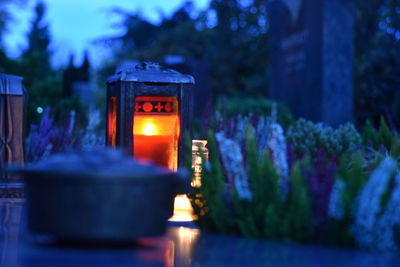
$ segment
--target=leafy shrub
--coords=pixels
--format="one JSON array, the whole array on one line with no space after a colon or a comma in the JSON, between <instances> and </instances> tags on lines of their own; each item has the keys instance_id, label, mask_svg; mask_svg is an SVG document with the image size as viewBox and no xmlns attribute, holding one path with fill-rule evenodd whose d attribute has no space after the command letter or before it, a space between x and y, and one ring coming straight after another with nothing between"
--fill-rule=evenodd
<instances>
[{"instance_id":1,"label":"leafy shrub","mask_svg":"<svg viewBox=\"0 0 400 267\"><path fill-rule=\"evenodd\" d=\"M362 141L361 136L352 124L346 124L340 127L336 130L329 126L327 126L321 123L315 123L300 118L293 126L289 127L287 134L287 139L293 146L297 155L305 155L309 154L315 156L319 150L322 150L332 157L337 157L347 151L356 147Z\"/></svg>"}]
</instances>

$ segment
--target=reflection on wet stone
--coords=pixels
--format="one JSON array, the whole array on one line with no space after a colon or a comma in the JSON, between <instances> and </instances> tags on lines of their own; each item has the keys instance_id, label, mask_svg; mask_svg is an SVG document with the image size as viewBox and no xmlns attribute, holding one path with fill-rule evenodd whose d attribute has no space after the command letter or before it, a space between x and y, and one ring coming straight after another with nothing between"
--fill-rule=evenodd
<instances>
[{"instance_id":1,"label":"reflection on wet stone","mask_svg":"<svg viewBox=\"0 0 400 267\"><path fill-rule=\"evenodd\" d=\"M269 241L229 236L200 233L200 229L183 227L169 227L165 236L157 238L142 238L135 245L95 247L46 244L46 242L33 242L32 236L26 229L26 220L24 207L21 201L3 199L0 203L0 266L58 266L62 264L69 266L81 265L85 266L104 265L108 266L131 265L141 266L145 265L158 266L218 266L285 265L299 265L303 266L318 265L343 266L400 266L400 256L395 253L383 253L332 248L310 245L304 245Z\"/></svg>"},{"instance_id":2,"label":"reflection on wet stone","mask_svg":"<svg viewBox=\"0 0 400 267\"><path fill-rule=\"evenodd\" d=\"M5 199L0 199L0 236L1 240L0 247L1 254L0 261L0 266L18 266L18 243L20 240L21 223L23 204L23 200Z\"/></svg>"},{"instance_id":3,"label":"reflection on wet stone","mask_svg":"<svg viewBox=\"0 0 400 267\"><path fill-rule=\"evenodd\" d=\"M200 230L191 228L183 227L179 227L177 228L173 228L169 229L168 234L173 241L174 247L177 252L180 252L175 254L175 263L179 266L187 266L192 264L193 262L192 256L195 248L196 242L200 235Z\"/></svg>"}]
</instances>

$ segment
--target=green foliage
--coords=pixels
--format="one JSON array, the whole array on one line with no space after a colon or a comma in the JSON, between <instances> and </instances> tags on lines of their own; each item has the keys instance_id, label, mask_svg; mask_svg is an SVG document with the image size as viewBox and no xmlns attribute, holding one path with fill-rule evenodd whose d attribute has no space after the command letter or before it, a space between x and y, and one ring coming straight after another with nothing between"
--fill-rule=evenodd
<instances>
[{"instance_id":1,"label":"green foliage","mask_svg":"<svg viewBox=\"0 0 400 267\"><path fill-rule=\"evenodd\" d=\"M23 52L21 58L21 69L25 84L28 88L35 83L43 80L51 76L52 72L51 63L51 52L50 48L51 38L48 25L45 21L46 7L44 3L38 2L35 7L35 16L32 22L30 30L27 35L28 43L28 47Z\"/></svg>"},{"instance_id":2,"label":"green foliage","mask_svg":"<svg viewBox=\"0 0 400 267\"><path fill-rule=\"evenodd\" d=\"M221 97L218 101L217 106L217 110L227 118L231 118L237 116L238 114L246 116L251 114L256 115L271 115L274 106L276 108L277 122L281 124L285 127L293 124L294 120L292 115L286 106L268 99L260 97L259 98L247 97Z\"/></svg>"},{"instance_id":3,"label":"green foliage","mask_svg":"<svg viewBox=\"0 0 400 267\"><path fill-rule=\"evenodd\" d=\"M77 67L75 67L74 62L74 58L72 54L70 57L69 63L67 67L63 72L63 97L71 97L73 94L72 89L74 82L89 82L90 78L90 63L87 51L85 53L83 62L81 66Z\"/></svg>"},{"instance_id":4,"label":"green foliage","mask_svg":"<svg viewBox=\"0 0 400 267\"><path fill-rule=\"evenodd\" d=\"M16 73L18 69L18 63L11 59L7 57L7 56L4 51L1 50L1 43L0 46L0 73Z\"/></svg>"},{"instance_id":5,"label":"green foliage","mask_svg":"<svg viewBox=\"0 0 400 267\"><path fill-rule=\"evenodd\" d=\"M294 147L297 154L302 155L308 154L315 155L320 148L331 156L338 156L352 148L356 145L361 143L362 140L360 135L352 124L346 124L335 130L329 126L326 126L320 123L316 124L310 121L301 119L288 129L287 135L287 139Z\"/></svg>"},{"instance_id":6,"label":"green foliage","mask_svg":"<svg viewBox=\"0 0 400 267\"><path fill-rule=\"evenodd\" d=\"M345 205L345 216L350 218L352 211L352 205L354 201L360 190L363 186L367 180L367 174L365 170L365 162L361 153L359 152L353 154L346 154L341 158L338 175L339 179L343 179L346 184L346 188L343 194L343 201Z\"/></svg>"},{"instance_id":7,"label":"green foliage","mask_svg":"<svg viewBox=\"0 0 400 267\"><path fill-rule=\"evenodd\" d=\"M257 146L252 128L248 128L246 135L246 156L247 168L252 194L251 200L240 199L234 186L228 193L223 190L225 182L223 175L223 168L219 159L219 154L212 131L209 135L210 164L205 166L202 176L202 185L196 196L191 199L195 212L199 219L198 223L203 230L210 231L216 231L224 233L238 234L249 237L263 237L271 239L289 239L295 241L307 241L310 237L311 206L309 193L302 175L302 169L307 167L308 161L297 163L293 169L290 180L291 188L286 198L282 196L280 189L281 182L276 170L270 158L268 149L260 156L257 150ZM231 196L232 200L231 206L226 198L227 194ZM226 206L231 207L230 213Z\"/></svg>"},{"instance_id":8,"label":"green foliage","mask_svg":"<svg viewBox=\"0 0 400 267\"><path fill-rule=\"evenodd\" d=\"M257 150L257 145L253 133L253 129L249 127L246 134L247 166L249 176L253 195L251 201L244 200L240 200L235 193L234 198L234 209L237 217L235 221L238 227L240 234L251 237L265 237L273 239L279 238L281 231L277 222L282 206L282 202L279 195L278 175L269 156L269 152L265 151L264 156L260 159Z\"/></svg>"},{"instance_id":9,"label":"green foliage","mask_svg":"<svg viewBox=\"0 0 400 267\"><path fill-rule=\"evenodd\" d=\"M343 203L343 215L340 220L332 219L329 226L330 231L328 232L329 237L328 239L330 244L335 245L347 246L351 247L355 245L354 239L350 234L349 229L354 220L354 204L359 193L367 181L366 161L365 161L361 152L358 152L353 154L349 153L343 154L340 160L339 169L336 178L344 182L345 186L341 196L340 196Z\"/></svg>"},{"instance_id":10,"label":"green foliage","mask_svg":"<svg viewBox=\"0 0 400 267\"><path fill-rule=\"evenodd\" d=\"M210 165L206 164L202 177L202 187L198 189L198 194L191 198L195 208L195 212L199 217L198 223L203 230L239 235L249 237L260 237L272 240L289 240L299 242L315 241L330 245L355 246L354 234L349 231L356 221L354 210L356 203L372 172L380 163L385 154L361 146L361 138L352 125L346 125L337 130L326 129L321 125L316 125L303 120L295 124L292 129L298 128L305 140L313 139L312 146L319 146L325 149L332 143L329 138L339 140L342 149L333 150L341 153L331 155L338 160L338 167L334 176L336 180L333 191L315 188L311 175L322 168L316 164L313 159L312 150L304 143L305 150L301 157L295 158L290 173L287 190L281 190L285 183L279 175L270 157L270 151L259 151L255 136L255 131L250 125L246 130L244 155L247 174L252 197L248 199L241 199L234 182L230 185L223 175L229 167L222 164L218 156L225 151L219 151L213 133L209 132ZM371 127L364 130L363 135L378 141L392 140L386 144L395 142L392 137L396 139L387 126L382 122L382 130L376 131ZM314 224L319 213L311 208L315 206L328 209L328 216L325 220L326 224L325 237L320 239L318 229ZM393 176L380 200L380 211L384 212L393 192L394 182ZM311 197L315 192L330 194L330 199L324 204ZM349 149L356 144L360 144L357 149Z\"/></svg>"},{"instance_id":11,"label":"green foliage","mask_svg":"<svg viewBox=\"0 0 400 267\"><path fill-rule=\"evenodd\" d=\"M250 1L244 2L236 0L211 0L208 8L193 18L194 4L188 0L169 17L163 17L158 25L149 22L138 13L129 13L122 10L115 10L121 17L120 27L126 34L113 38L107 38L107 41L116 41L120 48L116 49L114 58L118 61L129 59L145 61L157 61L162 62L166 55L179 55L188 60L206 60L210 67L210 83L214 95L224 94L235 95L239 93L243 95L266 95L268 55L267 35L267 10L265 1Z\"/></svg>"},{"instance_id":12,"label":"green foliage","mask_svg":"<svg viewBox=\"0 0 400 267\"><path fill-rule=\"evenodd\" d=\"M387 125L386 121L383 116L381 116L380 121L380 125L378 133L378 143L382 145L386 148L389 149L391 148L394 137L391 131Z\"/></svg>"},{"instance_id":13,"label":"green foliage","mask_svg":"<svg viewBox=\"0 0 400 267\"><path fill-rule=\"evenodd\" d=\"M398 74L400 71L400 45L398 41L398 35L400 31L400 26L398 10L400 5L400 0L370 0L366 1L358 1L357 4L355 40L355 53L354 57L355 61L355 86L354 90L355 100L355 113L358 124L362 125L367 119L371 120L376 126L379 122L380 118L383 114L392 120L395 125L399 128L400 124L396 118L400 112L400 77Z\"/></svg>"},{"instance_id":14,"label":"green foliage","mask_svg":"<svg viewBox=\"0 0 400 267\"><path fill-rule=\"evenodd\" d=\"M378 136L377 132L373 126L370 120L367 120L362 133L363 141L364 144L367 145L371 144L375 147L377 146L378 142Z\"/></svg>"},{"instance_id":15,"label":"green foliage","mask_svg":"<svg viewBox=\"0 0 400 267\"><path fill-rule=\"evenodd\" d=\"M198 217L198 223L200 227L209 231L227 233L232 230L232 222L230 218L228 209L224 200L224 194L225 186L223 173L221 163L220 164L218 149L214 134L211 130L208 134L208 146L210 158L208 163L203 165L202 180L202 187L196 190L195 195L191 200L195 212Z\"/></svg>"},{"instance_id":16,"label":"green foliage","mask_svg":"<svg viewBox=\"0 0 400 267\"><path fill-rule=\"evenodd\" d=\"M285 218L283 223L285 227L284 231L286 236L293 240L298 241L307 241L310 237L310 232L312 214L311 209L311 203L309 193L306 184L302 175L301 170L300 163L296 163L292 169L291 178L291 191L288 197L287 202L285 206Z\"/></svg>"},{"instance_id":17,"label":"green foliage","mask_svg":"<svg viewBox=\"0 0 400 267\"><path fill-rule=\"evenodd\" d=\"M363 143L366 145L371 145L375 150L379 150L384 149L392 156L396 158L400 155L400 136L389 128L383 116L381 116L380 121L379 127L378 131L373 127L370 121L367 121L362 134L363 138Z\"/></svg>"},{"instance_id":18,"label":"green foliage","mask_svg":"<svg viewBox=\"0 0 400 267\"><path fill-rule=\"evenodd\" d=\"M23 52L19 60L19 67L16 74L24 77L24 84L26 87L29 95L28 104L28 125L39 122L41 115L35 110L39 107L44 108L48 106L53 106L61 100L61 76L51 68L51 52L50 48L51 38L48 25L45 21L46 7L44 3L38 2L35 7L35 15L29 31L27 35L28 42L28 46Z\"/></svg>"},{"instance_id":19,"label":"green foliage","mask_svg":"<svg viewBox=\"0 0 400 267\"><path fill-rule=\"evenodd\" d=\"M0 73L2 69L6 72L22 76L24 85L27 89L28 95L28 108L27 117L28 125L34 124L38 124L42 115L37 112L37 108L41 107L43 109L51 105L56 121L72 110L76 111L82 119L86 111L85 107L80 101L78 97L67 97L63 96L62 87L63 78L60 71L54 69L51 65L51 60L52 52L50 48L51 44L51 36L49 30L49 26L46 22L46 5L42 2L38 2L34 8L34 17L31 24L30 29L27 35L28 46L23 50L20 58L16 61L9 60L5 56L5 61L0 61ZM0 50L0 59L3 57Z\"/></svg>"}]
</instances>

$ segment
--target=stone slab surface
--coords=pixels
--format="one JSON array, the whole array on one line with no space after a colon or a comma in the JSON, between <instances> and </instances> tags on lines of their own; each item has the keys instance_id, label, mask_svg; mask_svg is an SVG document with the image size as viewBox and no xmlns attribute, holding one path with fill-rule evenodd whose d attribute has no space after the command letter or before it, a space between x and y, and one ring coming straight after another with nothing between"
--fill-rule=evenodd
<instances>
[{"instance_id":1,"label":"stone slab surface","mask_svg":"<svg viewBox=\"0 0 400 267\"><path fill-rule=\"evenodd\" d=\"M97 244L90 246L71 244L56 245L43 237L33 236L27 229L24 201L20 199L0 199L0 266L270 266L400 266L400 254L361 251L306 245L273 242L260 240L201 233L199 229L174 225L170 227L165 235L159 238L143 239L131 244L108 246Z\"/></svg>"}]
</instances>

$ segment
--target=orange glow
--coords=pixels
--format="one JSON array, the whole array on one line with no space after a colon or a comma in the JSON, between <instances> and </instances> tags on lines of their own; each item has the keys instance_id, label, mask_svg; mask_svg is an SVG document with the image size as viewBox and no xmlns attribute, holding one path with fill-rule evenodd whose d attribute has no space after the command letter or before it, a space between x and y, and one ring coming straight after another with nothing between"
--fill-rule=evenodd
<instances>
[{"instance_id":1,"label":"orange glow","mask_svg":"<svg viewBox=\"0 0 400 267\"><path fill-rule=\"evenodd\" d=\"M175 172L178 166L178 147L180 135L180 125L178 100L173 97L147 97L143 96L135 99L134 127L133 131L134 145L134 157L139 160L154 163L158 165L166 167ZM170 221L193 221L193 211L189 200L186 195L179 195L175 198L174 207L174 214Z\"/></svg>"},{"instance_id":2,"label":"orange glow","mask_svg":"<svg viewBox=\"0 0 400 267\"><path fill-rule=\"evenodd\" d=\"M137 115L134 119L134 135L157 136L177 136L178 134L179 125L177 125L179 121L178 116L174 115L167 116L165 115Z\"/></svg>"},{"instance_id":3,"label":"orange glow","mask_svg":"<svg viewBox=\"0 0 400 267\"><path fill-rule=\"evenodd\" d=\"M109 100L108 122L107 133L107 141L108 145L112 147L116 147L116 139L117 119L117 98L113 96Z\"/></svg>"},{"instance_id":4,"label":"orange glow","mask_svg":"<svg viewBox=\"0 0 400 267\"><path fill-rule=\"evenodd\" d=\"M159 135L158 127L157 126L152 120L153 119L150 119L146 122L144 122L144 125L142 129L142 134L147 136L158 135Z\"/></svg>"},{"instance_id":5,"label":"orange glow","mask_svg":"<svg viewBox=\"0 0 400 267\"><path fill-rule=\"evenodd\" d=\"M137 97L135 100L134 127L133 131L134 141L134 157L140 160L154 163L168 168L173 171L177 170L178 164L178 150L180 123L178 112L178 102L176 98L170 97Z\"/></svg>"}]
</instances>

